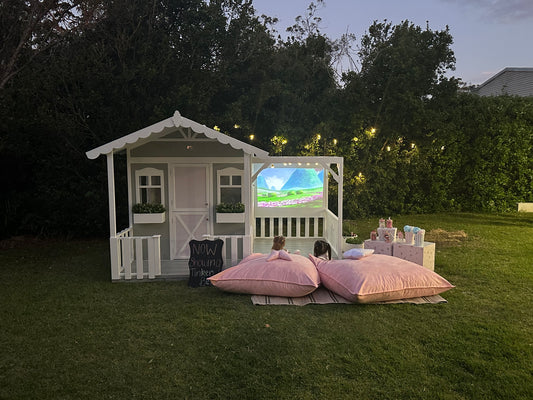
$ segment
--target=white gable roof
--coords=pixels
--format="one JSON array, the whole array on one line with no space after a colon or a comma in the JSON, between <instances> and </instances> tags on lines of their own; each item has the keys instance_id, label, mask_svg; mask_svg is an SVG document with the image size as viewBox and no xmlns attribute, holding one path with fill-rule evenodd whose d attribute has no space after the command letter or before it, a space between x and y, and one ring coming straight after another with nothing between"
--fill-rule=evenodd
<instances>
[{"instance_id":1,"label":"white gable roof","mask_svg":"<svg viewBox=\"0 0 533 400\"><path fill-rule=\"evenodd\" d=\"M173 116L142 129L86 152L88 159L95 159L100 155L122 150L145 142L159 137L178 128L188 128L196 133L203 134L210 139L214 139L223 144L228 144L235 149L242 150L247 154L259 157L264 157L268 156L268 152L243 142L191 120L181 116L176 110Z\"/></svg>"}]
</instances>

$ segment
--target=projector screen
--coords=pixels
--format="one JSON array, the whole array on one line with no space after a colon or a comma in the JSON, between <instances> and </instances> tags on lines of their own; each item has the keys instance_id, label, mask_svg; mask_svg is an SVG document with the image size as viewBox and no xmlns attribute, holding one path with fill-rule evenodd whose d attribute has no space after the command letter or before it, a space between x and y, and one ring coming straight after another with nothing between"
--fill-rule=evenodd
<instances>
[{"instance_id":1,"label":"projector screen","mask_svg":"<svg viewBox=\"0 0 533 400\"><path fill-rule=\"evenodd\" d=\"M321 168L284 168L268 168L263 170L258 174L256 182L257 194L256 201L257 207L264 208L278 207L289 208L306 207L319 208L324 206L324 170Z\"/></svg>"}]
</instances>

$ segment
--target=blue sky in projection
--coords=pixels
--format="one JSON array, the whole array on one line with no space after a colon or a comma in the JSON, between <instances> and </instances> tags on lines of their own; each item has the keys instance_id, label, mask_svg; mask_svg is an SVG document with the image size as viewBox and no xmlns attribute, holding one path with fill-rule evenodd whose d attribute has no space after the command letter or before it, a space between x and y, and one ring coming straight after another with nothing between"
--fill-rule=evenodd
<instances>
[{"instance_id":1,"label":"blue sky in projection","mask_svg":"<svg viewBox=\"0 0 533 400\"><path fill-rule=\"evenodd\" d=\"M322 187L323 185L323 169L317 170L310 168L268 168L260 172L257 180L258 186L265 188L265 183L267 189L275 190L304 189Z\"/></svg>"}]
</instances>

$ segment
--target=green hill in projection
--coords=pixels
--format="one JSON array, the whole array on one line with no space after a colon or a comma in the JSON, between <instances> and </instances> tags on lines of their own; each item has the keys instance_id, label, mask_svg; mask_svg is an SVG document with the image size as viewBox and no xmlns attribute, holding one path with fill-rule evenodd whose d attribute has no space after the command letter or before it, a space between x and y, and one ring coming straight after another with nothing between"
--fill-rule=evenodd
<instances>
[{"instance_id":1,"label":"green hill in projection","mask_svg":"<svg viewBox=\"0 0 533 400\"><path fill-rule=\"evenodd\" d=\"M308 168L297 168L293 173L285 184L283 185L282 190L308 189L319 188L323 187L323 182L318 178L317 173L314 169Z\"/></svg>"}]
</instances>

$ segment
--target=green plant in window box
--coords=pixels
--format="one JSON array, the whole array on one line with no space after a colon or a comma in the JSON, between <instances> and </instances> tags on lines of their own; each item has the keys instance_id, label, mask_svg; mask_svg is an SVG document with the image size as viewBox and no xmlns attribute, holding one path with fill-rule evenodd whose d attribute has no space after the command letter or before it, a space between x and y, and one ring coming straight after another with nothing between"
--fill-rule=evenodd
<instances>
[{"instance_id":1,"label":"green plant in window box","mask_svg":"<svg viewBox=\"0 0 533 400\"><path fill-rule=\"evenodd\" d=\"M216 207L216 212L219 213L244 213L245 209L245 208L244 204L240 202L235 202L237 203L219 203Z\"/></svg>"},{"instance_id":2,"label":"green plant in window box","mask_svg":"<svg viewBox=\"0 0 533 400\"><path fill-rule=\"evenodd\" d=\"M133 205L132 209L133 213L138 214L148 214L163 213L167 210L165 208L162 204L154 203L138 203L134 205Z\"/></svg>"}]
</instances>

